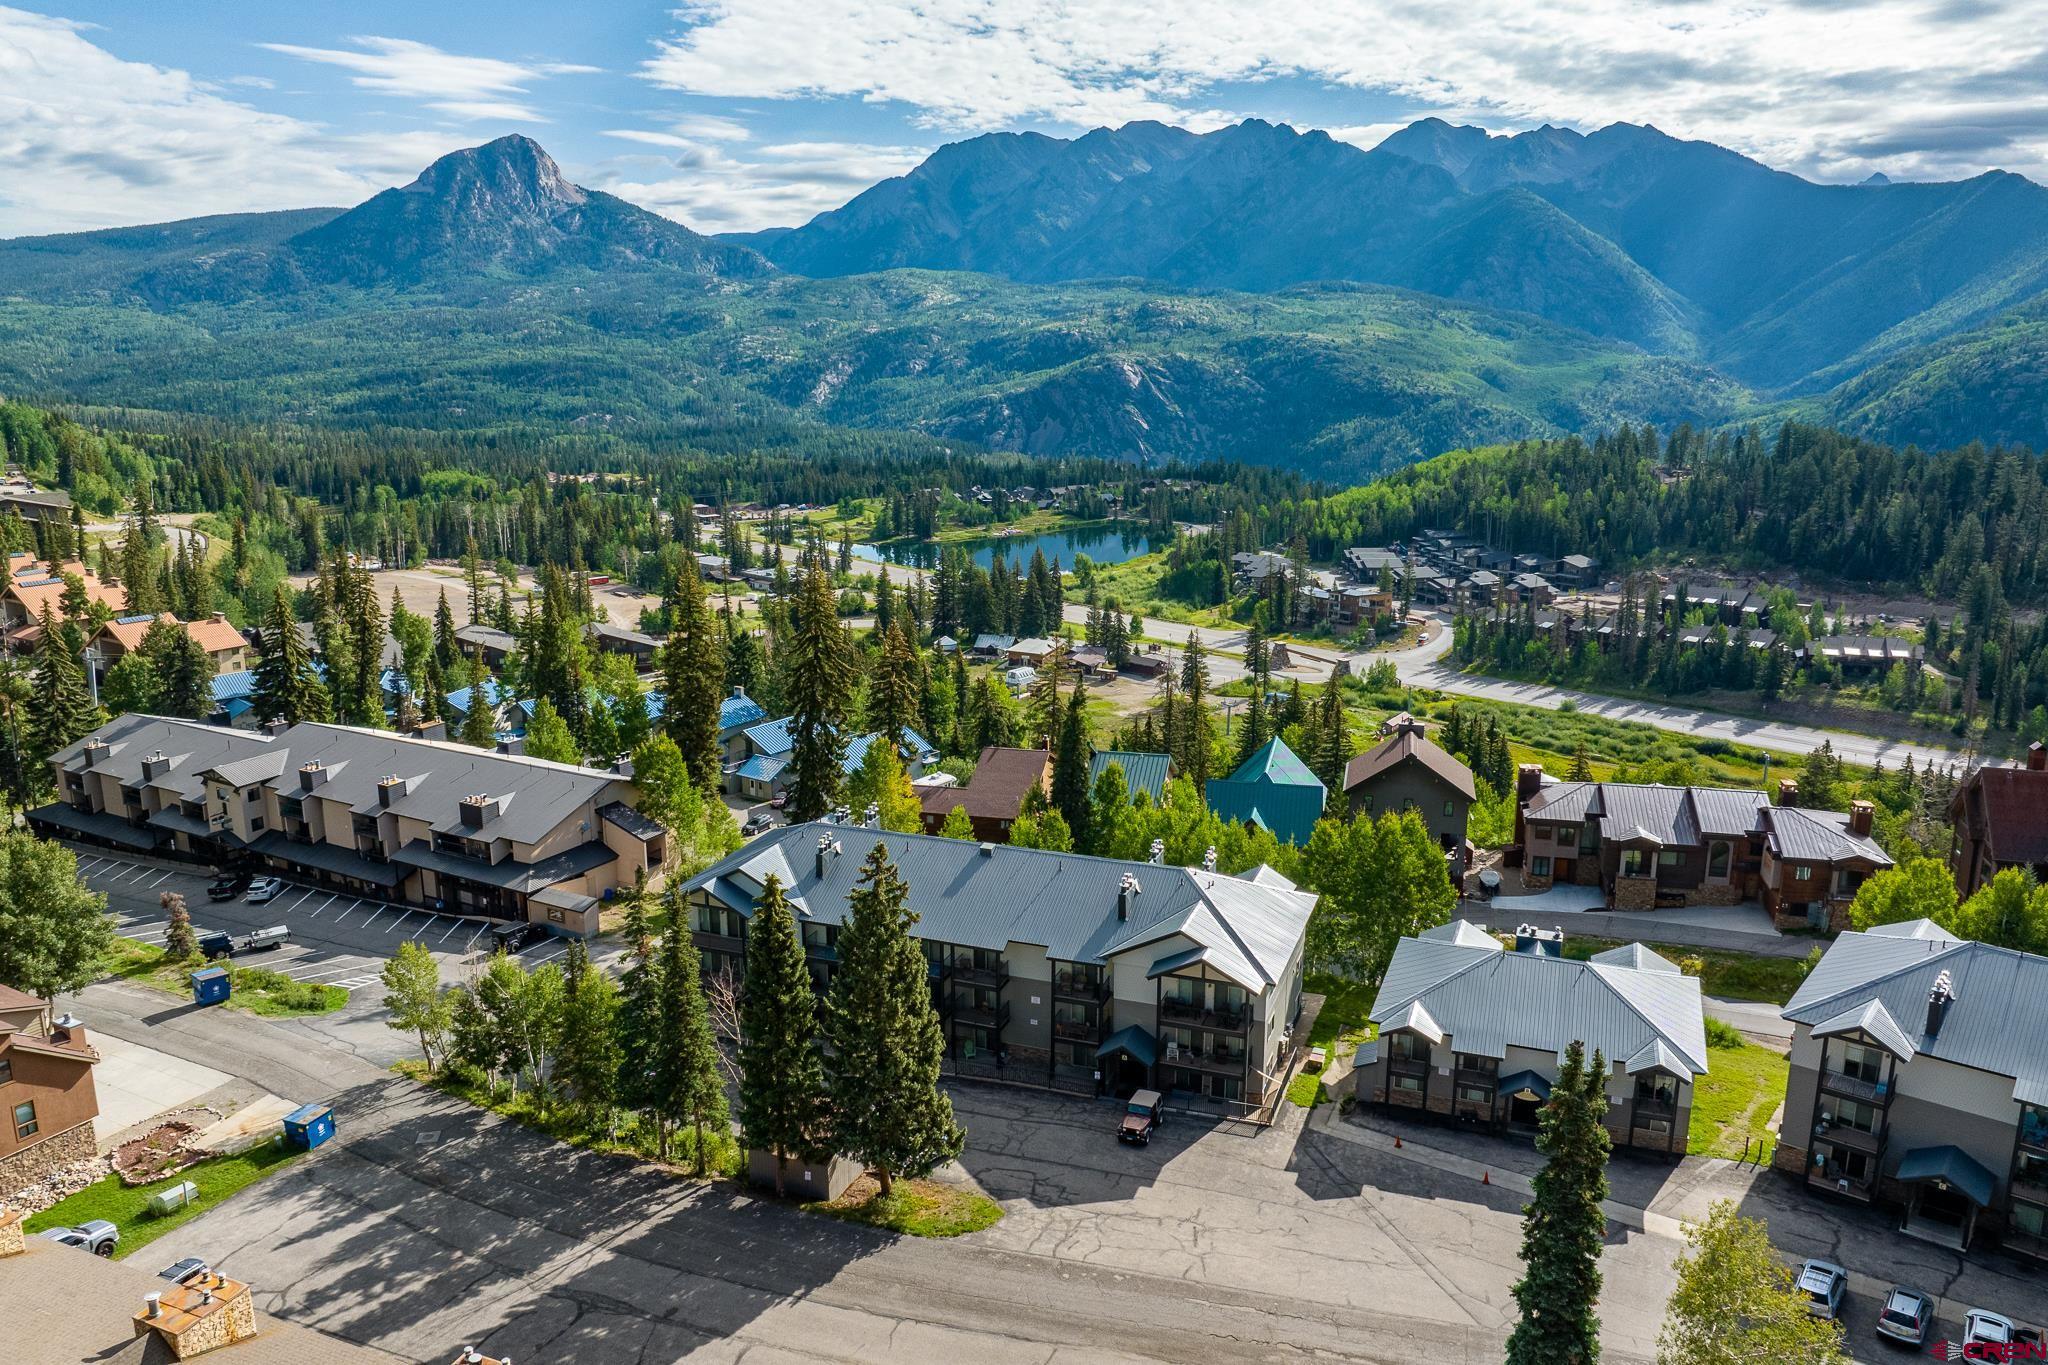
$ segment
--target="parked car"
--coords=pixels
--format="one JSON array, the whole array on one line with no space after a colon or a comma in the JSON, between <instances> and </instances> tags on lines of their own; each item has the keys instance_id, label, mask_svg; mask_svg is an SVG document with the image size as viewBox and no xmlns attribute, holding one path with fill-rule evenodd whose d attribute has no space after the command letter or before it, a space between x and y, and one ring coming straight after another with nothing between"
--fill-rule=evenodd
<instances>
[{"instance_id":1,"label":"parked car","mask_svg":"<svg viewBox=\"0 0 2048 1365\"><path fill-rule=\"evenodd\" d=\"M1965 1311L1963 1321L1964 1325L1963 1344L1966 1348L1973 1345L2009 1345L2014 1342L2018 1328L2011 1318L1988 1310L1971 1308Z\"/></svg>"},{"instance_id":2,"label":"parked car","mask_svg":"<svg viewBox=\"0 0 2048 1365\"><path fill-rule=\"evenodd\" d=\"M67 1246L80 1247L102 1257L111 1257L120 1242L118 1230L113 1223L103 1220L91 1220L74 1227L58 1227L47 1229L40 1236Z\"/></svg>"},{"instance_id":3,"label":"parked car","mask_svg":"<svg viewBox=\"0 0 2048 1365\"><path fill-rule=\"evenodd\" d=\"M253 875L245 872L223 874L210 883L207 890L208 899L215 901L223 901L237 899L249 890L253 880Z\"/></svg>"},{"instance_id":4,"label":"parked car","mask_svg":"<svg viewBox=\"0 0 2048 1365\"><path fill-rule=\"evenodd\" d=\"M1888 1339L1916 1346L1925 1344L1934 1318L1933 1300L1922 1292L1903 1286L1894 1286L1886 1297L1876 1323L1876 1333Z\"/></svg>"},{"instance_id":5,"label":"parked car","mask_svg":"<svg viewBox=\"0 0 2048 1365\"><path fill-rule=\"evenodd\" d=\"M280 878L273 876L266 876L254 881L249 888L246 895L246 902L253 905L264 904L274 899L284 891L285 885Z\"/></svg>"},{"instance_id":6,"label":"parked car","mask_svg":"<svg viewBox=\"0 0 2048 1365\"><path fill-rule=\"evenodd\" d=\"M772 808L779 810L785 807L789 799L789 793L785 791L778 791L772 795L768 803Z\"/></svg>"},{"instance_id":7,"label":"parked car","mask_svg":"<svg viewBox=\"0 0 2048 1365\"><path fill-rule=\"evenodd\" d=\"M187 1257L175 1262L158 1273L160 1278L182 1285L189 1281L207 1269L207 1263L200 1257Z\"/></svg>"},{"instance_id":8,"label":"parked car","mask_svg":"<svg viewBox=\"0 0 2048 1365\"><path fill-rule=\"evenodd\" d=\"M547 936L546 931L538 925L530 923L515 923L496 926L492 931L495 948L510 953L516 953Z\"/></svg>"},{"instance_id":9,"label":"parked car","mask_svg":"<svg viewBox=\"0 0 2048 1365\"><path fill-rule=\"evenodd\" d=\"M1138 1090L1129 1098L1117 1133L1120 1141L1147 1146L1153 1134L1163 1123L1163 1099L1159 1092L1151 1090Z\"/></svg>"},{"instance_id":10,"label":"parked car","mask_svg":"<svg viewBox=\"0 0 2048 1365\"><path fill-rule=\"evenodd\" d=\"M766 812L750 815L741 829L744 835L751 836L764 832L773 826L774 822L772 816Z\"/></svg>"},{"instance_id":11,"label":"parked car","mask_svg":"<svg viewBox=\"0 0 2048 1365\"><path fill-rule=\"evenodd\" d=\"M1838 1319L1846 1288L1846 1273L1840 1265L1817 1259L1810 1259L1804 1262L1796 1279L1797 1290L1806 1298L1808 1311L1814 1316L1828 1320Z\"/></svg>"},{"instance_id":12,"label":"parked car","mask_svg":"<svg viewBox=\"0 0 2048 1365\"><path fill-rule=\"evenodd\" d=\"M290 930L288 925L277 925L252 931L237 937L218 931L207 933L199 939L198 946L202 956L210 960L234 956L240 953L263 951L279 948L290 941Z\"/></svg>"}]
</instances>

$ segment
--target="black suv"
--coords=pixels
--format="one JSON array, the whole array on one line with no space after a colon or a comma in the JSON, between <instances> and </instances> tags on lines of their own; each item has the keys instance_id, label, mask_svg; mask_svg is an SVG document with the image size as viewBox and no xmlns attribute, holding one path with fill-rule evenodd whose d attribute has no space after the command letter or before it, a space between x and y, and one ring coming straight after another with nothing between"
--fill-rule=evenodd
<instances>
[{"instance_id":1,"label":"black suv","mask_svg":"<svg viewBox=\"0 0 2048 1365\"><path fill-rule=\"evenodd\" d=\"M494 943L497 949L514 954L546 937L548 932L539 925L528 923L516 923L497 926L492 931Z\"/></svg>"}]
</instances>

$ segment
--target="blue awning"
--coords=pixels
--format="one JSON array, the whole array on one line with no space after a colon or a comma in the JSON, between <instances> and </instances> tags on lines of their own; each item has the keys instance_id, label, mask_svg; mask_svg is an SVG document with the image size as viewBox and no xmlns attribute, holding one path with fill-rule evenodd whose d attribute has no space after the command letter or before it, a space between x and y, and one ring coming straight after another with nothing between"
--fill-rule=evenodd
<instances>
[{"instance_id":1,"label":"blue awning","mask_svg":"<svg viewBox=\"0 0 2048 1365\"><path fill-rule=\"evenodd\" d=\"M1534 1070L1524 1070L1499 1079L1496 1094L1510 1097L1522 1097L1524 1092L1539 1102L1547 1101L1551 1095L1551 1083Z\"/></svg>"},{"instance_id":2,"label":"blue awning","mask_svg":"<svg viewBox=\"0 0 2048 1365\"><path fill-rule=\"evenodd\" d=\"M1959 1190L1980 1207L1990 1207L1996 1188L1996 1178L1993 1173L1953 1144L1933 1147L1915 1149L1906 1153L1896 1172L1896 1178L1903 1182L1938 1180Z\"/></svg>"},{"instance_id":3,"label":"blue awning","mask_svg":"<svg viewBox=\"0 0 2048 1365\"><path fill-rule=\"evenodd\" d=\"M1158 1053L1157 1041L1151 1033L1139 1025L1131 1025L1120 1029L1099 1045L1097 1052L1098 1058L1109 1056L1119 1051L1128 1053L1136 1060L1148 1067L1156 1064Z\"/></svg>"}]
</instances>

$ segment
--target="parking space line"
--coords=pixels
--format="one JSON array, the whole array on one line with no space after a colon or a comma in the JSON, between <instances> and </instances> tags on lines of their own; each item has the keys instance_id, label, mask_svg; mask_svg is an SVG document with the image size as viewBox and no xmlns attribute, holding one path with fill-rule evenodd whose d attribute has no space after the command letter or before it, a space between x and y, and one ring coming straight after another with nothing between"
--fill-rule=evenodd
<instances>
[{"instance_id":1,"label":"parking space line","mask_svg":"<svg viewBox=\"0 0 2048 1365\"><path fill-rule=\"evenodd\" d=\"M452 918L451 928L441 936L437 942L443 942L455 932L464 926L465 922L458 918Z\"/></svg>"},{"instance_id":2,"label":"parking space line","mask_svg":"<svg viewBox=\"0 0 2048 1365\"><path fill-rule=\"evenodd\" d=\"M309 917L316 917L334 903L338 898L338 893L331 893L322 904L309 913ZM317 891L307 893L309 899L311 894L317 894Z\"/></svg>"},{"instance_id":3,"label":"parking space line","mask_svg":"<svg viewBox=\"0 0 2048 1365\"><path fill-rule=\"evenodd\" d=\"M172 871L166 871L154 881L149 884L151 890L160 885L166 880L176 874Z\"/></svg>"},{"instance_id":4,"label":"parking space line","mask_svg":"<svg viewBox=\"0 0 2048 1365\"><path fill-rule=\"evenodd\" d=\"M284 907L287 912L295 909L310 899L312 895L317 894L317 889L306 889L299 899Z\"/></svg>"},{"instance_id":5,"label":"parking space line","mask_svg":"<svg viewBox=\"0 0 2048 1365\"><path fill-rule=\"evenodd\" d=\"M536 967L564 955L570 950L565 946L554 952L538 957L529 960L527 964L529 968Z\"/></svg>"},{"instance_id":6,"label":"parking space line","mask_svg":"<svg viewBox=\"0 0 2048 1365\"><path fill-rule=\"evenodd\" d=\"M465 951L474 946L477 941L492 926L486 920L465 944Z\"/></svg>"},{"instance_id":7,"label":"parking space line","mask_svg":"<svg viewBox=\"0 0 2048 1365\"><path fill-rule=\"evenodd\" d=\"M347 916L366 904L360 900L352 900L352 902L338 914L335 928L345 924Z\"/></svg>"},{"instance_id":8,"label":"parking space line","mask_svg":"<svg viewBox=\"0 0 2048 1365\"><path fill-rule=\"evenodd\" d=\"M148 865L141 865L138 869L136 875L128 880L131 885L141 882L151 874L155 869Z\"/></svg>"},{"instance_id":9,"label":"parking space line","mask_svg":"<svg viewBox=\"0 0 2048 1365\"><path fill-rule=\"evenodd\" d=\"M328 967L305 973L293 978L302 981L315 981L324 977L341 976L352 974L360 975L363 970L363 964L359 962L351 962L337 967Z\"/></svg>"},{"instance_id":10,"label":"parking space line","mask_svg":"<svg viewBox=\"0 0 2048 1365\"><path fill-rule=\"evenodd\" d=\"M86 859L79 863L78 870L81 876L88 874L97 866L107 861L102 857L95 856Z\"/></svg>"},{"instance_id":11,"label":"parking space line","mask_svg":"<svg viewBox=\"0 0 2048 1365\"><path fill-rule=\"evenodd\" d=\"M424 924L411 936L416 943L430 930L437 925L441 916L437 914L430 914Z\"/></svg>"},{"instance_id":12,"label":"parking space line","mask_svg":"<svg viewBox=\"0 0 2048 1365\"><path fill-rule=\"evenodd\" d=\"M385 932L390 933L404 926L414 914L419 912L408 910L396 918L391 925L386 927ZM432 923L429 917L428 924Z\"/></svg>"}]
</instances>

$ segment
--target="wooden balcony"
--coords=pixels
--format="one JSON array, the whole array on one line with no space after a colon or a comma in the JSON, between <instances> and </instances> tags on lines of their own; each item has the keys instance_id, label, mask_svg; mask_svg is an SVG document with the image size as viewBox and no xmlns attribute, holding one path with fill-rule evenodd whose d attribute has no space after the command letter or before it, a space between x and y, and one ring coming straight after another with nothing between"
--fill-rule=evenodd
<instances>
[{"instance_id":1,"label":"wooden balcony","mask_svg":"<svg viewBox=\"0 0 2048 1365\"><path fill-rule=\"evenodd\" d=\"M1180 1067L1238 1075L1244 1074L1247 1054L1241 1052L1231 1054L1215 1049L1203 1050L1183 1048L1178 1050L1161 1053L1160 1064L1167 1067Z\"/></svg>"},{"instance_id":2,"label":"wooden balcony","mask_svg":"<svg viewBox=\"0 0 2048 1365\"><path fill-rule=\"evenodd\" d=\"M1100 1021L1095 1019L1084 1019L1076 1020L1055 1018L1052 1023L1053 1037L1060 1039L1090 1042L1100 1041L1102 1028Z\"/></svg>"},{"instance_id":3,"label":"wooden balcony","mask_svg":"<svg viewBox=\"0 0 2048 1365\"><path fill-rule=\"evenodd\" d=\"M695 931L692 935L693 942L700 952L710 952L731 955L743 955L745 942L742 937L726 935L707 931Z\"/></svg>"},{"instance_id":4,"label":"wooden balcony","mask_svg":"<svg viewBox=\"0 0 2048 1365\"><path fill-rule=\"evenodd\" d=\"M1813 1139L1816 1144L1828 1144L1840 1149L1854 1151L1874 1156L1881 1152L1884 1144L1883 1132L1869 1133L1847 1127L1831 1126L1823 1132L1817 1131Z\"/></svg>"},{"instance_id":5,"label":"wooden balcony","mask_svg":"<svg viewBox=\"0 0 2048 1365\"><path fill-rule=\"evenodd\" d=\"M1499 1077L1496 1071L1484 1071L1461 1068L1454 1071L1454 1081L1457 1086L1462 1087L1484 1088L1490 1091L1497 1088Z\"/></svg>"},{"instance_id":6,"label":"wooden balcony","mask_svg":"<svg viewBox=\"0 0 2048 1365\"><path fill-rule=\"evenodd\" d=\"M1872 1201L1875 1191L1875 1181L1871 1179L1859 1181L1838 1175L1830 1175L1820 1168L1809 1166L1807 1181L1809 1187L1867 1203Z\"/></svg>"},{"instance_id":7,"label":"wooden balcony","mask_svg":"<svg viewBox=\"0 0 2048 1365\"><path fill-rule=\"evenodd\" d=\"M955 1023L964 1026L973 1026L999 1030L1007 1025L1010 1015L1010 1005L1006 1002L985 1006L974 1003L971 999L956 998L953 1005L952 1018Z\"/></svg>"},{"instance_id":8,"label":"wooden balcony","mask_svg":"<svg viewBox=\"0 0 2048 1365\"><path fill-rule=\"evenodd\" d=\"M970 959L955 959L950 968L952 979L964 985L976 985L994 988L1007 983L1011 979L1007 959L998 959L988 965L974 965Z\"/></svg>"}]
</instances>

